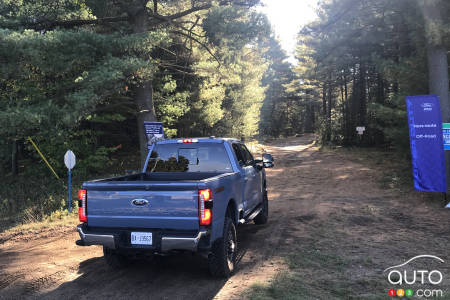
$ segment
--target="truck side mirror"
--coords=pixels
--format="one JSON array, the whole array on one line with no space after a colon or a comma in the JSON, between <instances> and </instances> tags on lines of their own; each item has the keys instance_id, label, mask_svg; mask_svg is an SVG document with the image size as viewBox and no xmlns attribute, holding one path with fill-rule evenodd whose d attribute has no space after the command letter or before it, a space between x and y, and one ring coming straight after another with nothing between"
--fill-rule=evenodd
<instances>
[{"instance_id":1,"label":"truck side mirror","mask_svg":"<svg viewBox=\"0 0 450 300\"><path fill-rule=\"evenodd\" d=\"M264 153L262 156L263 160L263 164L264 168L270 168L274 167L274 160L272 155L268 153Z\"/></svg>"}]
</instances>

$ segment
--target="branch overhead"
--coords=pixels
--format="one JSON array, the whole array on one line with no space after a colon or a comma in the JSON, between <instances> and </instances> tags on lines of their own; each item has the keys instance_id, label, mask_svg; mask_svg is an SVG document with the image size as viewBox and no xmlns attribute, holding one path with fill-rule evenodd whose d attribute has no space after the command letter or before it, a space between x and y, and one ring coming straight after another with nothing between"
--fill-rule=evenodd
<instances>
[{"instance_id":1,"label":"branch overhead","mask_svg":"<svg viewBox=\"0 0 450 300\"><path fill-rule=\"evenodd\" d=\"M56 20L43 20L31 23L22 23L21 26L28 29L41 30L50 30L58 27L65 28L71 28L88 25L99 25L118 22L130 22L137 13L130 13L130 9L126 16L107 17L95 19ZM188 9L169 15L162 15L158 13L158 0L153 0L153 9L148 11L144 5L138 8L142 13L147 13L149 18L149 23L152 28L156 26L176 20L196 12L209 9L213 7L212 1L209 1L200 5L195 6L195 5ZM231 5L251 7L259 3L259 0L238 1L232 0L223 0L218 3L219 6ZM145 12L141 11L145 9Z\"/></svg>"}]
</instances>

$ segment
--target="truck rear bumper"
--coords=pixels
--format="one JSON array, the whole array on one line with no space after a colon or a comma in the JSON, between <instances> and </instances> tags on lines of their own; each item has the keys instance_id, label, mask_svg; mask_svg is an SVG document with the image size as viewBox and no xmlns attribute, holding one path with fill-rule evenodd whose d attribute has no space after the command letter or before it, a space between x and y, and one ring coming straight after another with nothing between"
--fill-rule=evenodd
<instances>
[{"instance_id":1,"label":"truck rear bumper","mask_svg":"<svg viewBox=\"0 0 450 300\"><path fill-rule=\"evenodd\" d=\"M85 246L96 245L102 245L112 249L116 248L115 242L114 235L97 234L89 233L84 233L82 225L78 225L77 230L80 236L81 240L81 242L77 241L77 245Z\"/></svg>"},{"instance_id":2,"label":"truck rear bumper","mask_svg":"<svg viewBox=\"0 0 450 300\"><path fill-rule=\"evenodd\" d=\"M207 231L200 231L194 236L190 237L182 236L162 235L160 244L157 248L149 249L158 252L168 252L172 250L186 250L196 252L201 239L210 233ZM100 245L113 249L118 249L118 244L117 242L119 238L113 234L109 234L89 232L86 229L83 225L78 225L77 230L80 236L81 240L77 241L76 244L81 246Z\"/></svg>"}]
</instances>

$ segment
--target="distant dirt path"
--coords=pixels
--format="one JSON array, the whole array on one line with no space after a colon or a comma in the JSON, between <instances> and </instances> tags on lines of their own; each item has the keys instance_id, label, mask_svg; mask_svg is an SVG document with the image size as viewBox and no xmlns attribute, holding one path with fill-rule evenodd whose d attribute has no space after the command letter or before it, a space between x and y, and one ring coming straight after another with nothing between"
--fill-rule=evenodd
<instances>
[{"instance_id":1,"label":"distant dirt path","mask_svg":"<svg viewBox=\"0 0 450 300\"><path fill-rule=\"evenodd\" d=\"M0 298L10 299L27 298L52 299L109 299L113 298L148 299L240 299L245 291L254 283L267 283L278 273L284 273L287 267L281 257L302 246L304 251L311 251L325 247L333 250L340 256L353 262L348 268L349 286L357 286L363 281L379 281L382 286L380 270L418 254L435 254L447 261L450 230L449 213L432 204L423 203L422 199L408 199L409 195L399 196L397 192L381 190L376 181L379 173L340 154L321 152L312 145L313 136L307 135L299 138L284 139L267 146L266 150L274 155L277 167L267 171L268 177L270 215L268 224L263 226L248 224L238 228L240 259L236 274L227 280L212 279L208 274L204 260L197 256L187 255L162 258L152 262L138 261L122 271L111 271L104 263L100 246L80 247L74 245L78 235L74 230L47 232L36 239L26 240L26 236L0 243ZM304 284L314 284L329 274L319 266ZM360 263L369 257L371 262ZM447 266L443 270L450 276Z\"/></svg>"}]
</instances>

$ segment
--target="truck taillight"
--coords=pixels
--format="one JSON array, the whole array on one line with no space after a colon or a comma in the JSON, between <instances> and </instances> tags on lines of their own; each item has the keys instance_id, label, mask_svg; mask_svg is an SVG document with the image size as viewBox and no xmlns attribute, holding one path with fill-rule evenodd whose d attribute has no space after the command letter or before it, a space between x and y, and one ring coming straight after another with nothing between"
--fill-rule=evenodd
<instances>
[{"instance_id":1,"label":"truck taillight","mask_svg":"<svg viewBox=\"0 0 450 300\"><path fill-rule=\"evenodd\" d=\"M199 221L200 225L207 226L211 225L212 217L212 203L213 205L212 198L212 193L210 189L202 189L198 191L199 203Z\"/></svg>"},{"instance_id":2,"label":"truck taillight","mask_svg":"<svg viewBox=\"0 0 450 300\"><path fill-rule=\"evenodd\" d=\"M78 191L78 196L79 200L78 204L79 208L78 207L79 221L82 222L87 222L86 208L87 202L87 191L82 189Z\"/></svg>"}]
</instances>

